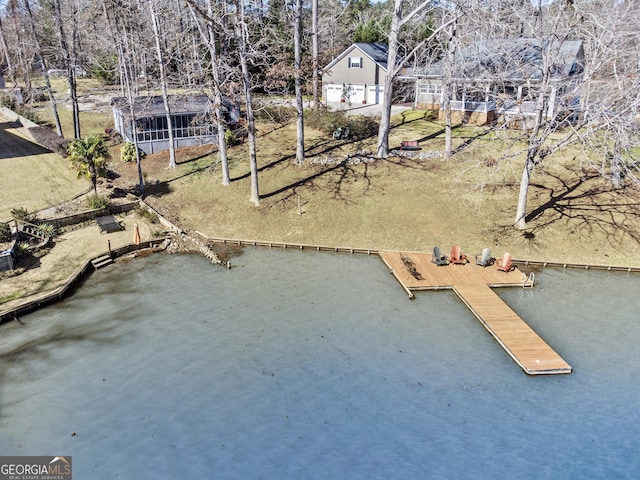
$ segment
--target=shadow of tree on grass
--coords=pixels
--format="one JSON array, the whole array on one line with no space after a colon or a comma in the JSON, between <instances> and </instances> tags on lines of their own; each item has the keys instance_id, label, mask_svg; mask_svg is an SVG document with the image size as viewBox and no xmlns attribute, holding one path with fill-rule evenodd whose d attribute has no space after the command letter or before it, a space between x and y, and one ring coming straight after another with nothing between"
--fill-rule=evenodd
<instances>
[{"instance_id":1,"label":"shadow of tree on grass","mask_svg":"<svg viewBox=\"0 0 640 480\"><path fill-rule=\"evenodd\" d=\"M597 234L604 238L613 249L627 236L640 245L640 191L616 189L599 175L594 173L587 176L571 175L571 179L547 172L548 176L554 178L553 185L536 183L530 185L530 200L536 197L544 200L526 215L527 229L522 232L517 231L512 225L499 227L506 234L520 234L532 244L536 244L536 236L560 222L570 225L570 232L590 235Z\"/></svg>"}]
</instances>

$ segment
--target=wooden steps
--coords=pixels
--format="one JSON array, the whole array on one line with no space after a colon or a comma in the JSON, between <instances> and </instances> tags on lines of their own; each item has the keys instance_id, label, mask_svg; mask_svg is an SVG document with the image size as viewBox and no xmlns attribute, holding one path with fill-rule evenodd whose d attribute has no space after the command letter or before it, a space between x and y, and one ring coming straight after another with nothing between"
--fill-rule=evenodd
<instances>
[{"instance_id":1,"label":"wooden steps","mask_svg":"<svg viewBox=\"0 0 640 480\"><path fill-rule=\"evenodd\" d=\"M108 254L96 258L92 260L91 261L91 262L93 266L96 270L112 264L114 263L114 262L113 258L109 255Z\"/></svg>"}]
</instances>

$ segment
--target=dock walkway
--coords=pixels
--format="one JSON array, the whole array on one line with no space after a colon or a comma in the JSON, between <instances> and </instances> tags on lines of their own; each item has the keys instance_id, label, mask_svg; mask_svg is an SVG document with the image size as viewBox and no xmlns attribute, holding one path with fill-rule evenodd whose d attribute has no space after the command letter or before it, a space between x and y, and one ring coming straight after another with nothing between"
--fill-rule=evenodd
<instances>
[{"instance_id":1,"label":"dock walkway","mask_svg":"<svg viewBox=\"0 0 640 480\"><path fill-rule=\"evenodd\" d=\"M422 290L453 289L481 323L519 366L529 375L562 374L572 372L571 366L565 361L492 291L490 287L511 286L533 286L532 282L516 268L507 273L499 271L494 267L482 267L474 264L437 266L431 262L431 254L411 252L409 253L382 251L378 253L412 299L413 291Z\"/></svg>"},{"instance_id":2,"label":"dock walkway","mask_svg":"<svg viewBox=\"0 0 640 480\"><path fill-rule=\"evenodd\" d=\"M571 373L571 366L565 361L514 312L486 285L459 285L452 288L485 328L512 358L528 375Z\"/></svg>"}]
</instances>

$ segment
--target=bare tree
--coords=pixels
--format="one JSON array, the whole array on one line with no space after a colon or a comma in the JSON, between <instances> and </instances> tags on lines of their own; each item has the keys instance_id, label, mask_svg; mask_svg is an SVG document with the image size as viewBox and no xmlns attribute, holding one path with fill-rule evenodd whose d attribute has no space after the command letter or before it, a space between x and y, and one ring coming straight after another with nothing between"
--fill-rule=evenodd
<instances>
[{"instance_id":1,"label":"bare tree","mask_svg":"<svg viewBox=\"0 0 640 480\"><path fill-rule=\"evenodd\" d=\"M135 36L133 30L135 30L133 19L139 17L141 12L137 4L129 4L126 8L122 5L118 5L112 0L103 0L103 12L117 52L118 58L119 76L122 94L126 98L129 109L129 119L135 153L138 178L138 192L143 199L145 195L145 185L141 159L140 149L138 145L138 133L135 104L138 88L137 81L138 75L136 49L132 44Z\"/></svg>"},{"instance_id":2,"label":"bare tree","mask_svg":"<svg viewBox=\"0 0 640 480\"><path fill-rule=\"evenodd\" d=\"M500 52L493 58L482 52L477 61L484 73L469 84L468 77L471 66L463 61L455 68L467 70L467 82L464 93L467 100L474 100L474 95L491 96L495 104L499 120L512 127L521 126L520 135L513 129L500 130L514 143L503 153L503 158L524 157L520 179L514 226L521 230L527 227L529 189L536 169L572 145L578 145L583 154L578 166L595 169L615 186L624 186L626 180L638 181L638 163L632 145L638 140L638 129L635 121L640 105L640 54L637 40L638 8L634 2L607 2L595 0L574 0L570 2L542 2L532 6L530 2L505 3L495 0L475 5L474 16L466 16L464 42L470 43L479 40L468 32L478 30L486 41L496 44L506 35L511 49ZM507 77L524 70L528 71L525 82L516 87ZM492 26L482 31L480 25Z\"/></svg>"},{"instance_id":3,"label":"bare tree","mask_svg":"<svg viewBox=\"0 0 640 480\"><path fill-rule=\"evenodd\" d=\"M2 47L7 67L8 72L14 87L17 86L17 82L12 61L9 50L9 47L6 40L5 32L2 21L2 17L0 14L0 46Z\"/></svg>"},{"instance_id":4,"label":"bare tree","mask_svg":"<svg viewBox=\"0 0 640 480\"><path fill-rule=\"evenodd\" d=\"M27 15L31 32L36 48L36 53L43 72L47 94L49 98L51 109L54 119L57 134L60 138L64 137L59 115L58 114L56 99L51 84L48 68L39 35L36 29L36 24L29 0L24 0L24 5Z\"/></svg>"},{"instance_id":5,"label":"bare tree","mask_svg":"<svg viewBox=\"0 0 640 480\"><path fill-rule=\"evenodd\" d=\"M296 162L300 164L304 163L305 157L304 126L304 109L303 105L302 74L302 0L295 0L294 23L294 55L295 83L297 122Z\"/></svg>"},{"instance_id":6,"label":"bare tree","mask_svg":"<svg viewBox=\"0 0 640 480\"><path fill-rule=\"evenodd\" d=\"M167 131L169 146L169 168L176 168L175 142L174 140L173 121L172 117L168 91L168 80L165 65L165 60L162 47L161 38L162 40L158 18L156 0L149 0L149 9L154 37L155 43L159 74L159 78L165 111L165 116L167 124Z\"/></svg>"},{"instance_id":7,"label":"bare tree","mask_svg":"<svg viewBox=\"0 0 640 480\"><path fill-rule=\"evenodd\" d=\"M314 108L318 108L320 103L319 74L319 37L318 16L319 12L318 5L318 0L311 0L312 4L312 23L311 27L312 45L312 88L313 104Z\"/></svg>"},{"instance_id":8,"label":"bare tree","mask_svg":"<svg viewBox=\"0 0 640 480\"><path fill-rule=\"evenodd\" d=\"M577 0L568 4L552 5L538 9L528 26L541 41L543 62L541 80L537 86L538 90L534 123L528 131L526 156L522 174L514 225L519 229L526 229L527 200L529 187L534 169L553 153L565 148L570 144L579 142L586 146L599 142L601 149L589 149L585 159L591 163L590 157L604 150L608 174L619 184L621 171L628 170L629 156L621 153L628 152L628 134L636 135L636 128L633 121L639 109L640 80L637 68L639 58L636 50L631 69L625 64L629 59L628 42L630 38L619 34L621 28L637 15L637 10L622 2L614 6L587 0ZM586 59L583 66L584 74L572 81L568 78L563 86L564 98L558 96L552 78L560 63L562 43L577 35L583 36L586 47ZM582 96L584 112L572 125L556 115L549 116L549 112L558 112L556 103ZM625 72L616 73L621 66ZM558 127L569 126L560 131Z\"/></svg>"},{"instance_id":9,"label":"bare tree","mask_svg":"<svg viewBox=\"0 0 640 480\"><path fill-rule=\"evenodd\" d=\"M217 51L218 39L216 32L216 25L221 22L216 22L214 9L211 0L206 0L206 12L201 8L192 0L187 0L188 5L197 24L202 38L206 45L210 56L211 75L212 81L211 88L213 95L213 106L215 117L217 131L218 149L219 157L222 168L222 184L226 186L230 184L230 178L229 171L224 119L221 111L223 99L222 90L222 65ZM206 31L202 26L198 20L196 15L203 19L206 25Z\"/></svg>"},{"instance_id":10,"label":"bare tree","mask_svg":"<svg viewBox=\"0 0 640 480\"><path fill-rule=\"evenodd\" d=\"M443 97L443 106L445 114L445 149L444 154L446 159L451 158L452 148L452 115L451 108L452 90L453 86L452 81L452 72L455 61L455 52L457 45L457 20L449 26L448 42L445 48L446 50L444 66Z\"/></svg>"},{"instance_id":11,"label":"bare tree","mask_svg":"<svg viewBox=\"0 0 640 480\"><path fill-rule=\"evenodd\" d=\"M403 14L404 0L395 0L394 8L389 35L389 43L387 65L388 72L385 81L382 111L379 129L377 147L377 158L386 158L388 155L389 146L388 146L394 78L403 66L398 64L399 36L401 28L414 18L417 15L425 11L428 6L433 2L429 0L424 1L407 14ZM429 37L415 45L411 52L406 53L409 57L416 51L422 48L441 31L447 27L453 20L450 21L440 26L431 33Z\"/></svg>"},{"instance_id":12,"label":"bare tree","mask_svg":"<svg viewBox=\"0 0 640 480\"><path fill-rule=\"evenodd\" d=\"M241 68L242 82L245 99L246 109L246 120L249 148L249 155L251 178L251 191L250 202L259 207L260 201L258 178L257 155L256 139L255 118L253 108L252 88L251 75L249 69L249 36L247 24L247 16L245 10L245 2L242 0L234 0L235 10L235 39L237 43L237 52Z\"/></svg>"},{"instance_id":13,"label":"bare tree","mask_svg":"<svg viewBox=\"0 0 640 480\"><path fill-rule=\"evenodd\" d=\"M62 0L44 0L53 13L55 27L57 32L59 45L67 80L72 107L74 131L74 138L80 139L81 135L80 114L77 92L77 82L76 78L77 70L74 39L77 28L77 10L74 5L70 5L69 12L63 12ZM68 34L65 28L65 24L70 24L72 27L72 37L70 41ZM64 13L70 14L65 16Z\"/></svg>"}]
</instances>

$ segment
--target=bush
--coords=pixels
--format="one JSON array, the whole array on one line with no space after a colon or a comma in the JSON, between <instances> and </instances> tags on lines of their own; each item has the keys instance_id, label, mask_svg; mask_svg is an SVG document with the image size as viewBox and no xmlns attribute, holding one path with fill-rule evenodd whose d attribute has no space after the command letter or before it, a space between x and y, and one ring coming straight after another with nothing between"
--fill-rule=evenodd
<instances>
[{"instance_id":1,"label":"bush","mask_svg":"<svg viewBox=\"0 0 640 480\"><path fill-rule=\"evenodd\" d=\"M110 203L108 198L104 196L100 195L93 194L87 197L87 204L90 209L97 209L104 208L108 207Z\"/></svg>"},{"instance_id":2,"label":"bush","mask_svg":"<svg viewBox=\"0 0 640 480\"><path fill-rule=\"evenodd\" d=\"M225 140L225 144L228 146L233 146L237 144L238 140L234 132L230 130L225 130L225 134L224 136Z\"/></svg>"},{"instance_id":3,"label":"bush","mask_svg":"<svg viewBox=\"0 0 640 480\"><path fill-rule=\"evenodd\" d=\"M87 70L91 77L95 78L103 84L108 85L115 85L119 81L118 68L118 60L116 54L103 51L98 51L92 60L87 66Z\"/></svg>"},{"instance_id":4,"label":"bush","mask_svg":"<svg viewBox=\"0 0 640 480\"><path fill-rule=\"evenodd\" d=\"M9 242L11 239L11 232L10 225L7 223L0 223L0 242Z\"/></svg>"},{"instance_id":5,"label":"bush","mask_svg":"<svg viewBox=\"0 0 640 480\"><path fill-rule=\"evenodd\" d=\"M11 95L7 93L2 92L1 94L0 92L0 106L8 108L12 110L15 108L15 98Z\"/></svg>"},{"instance_id":6,"label":"bush","mask_svg":"<svg viewBox=\"0 0 640 480\"><path fill-rule=\"evenodd\" d=\"M30 133L39 144L60 155L66 159L68 146L70 144L70 140L58 137L58 136L54 128L41 126L29 129Z\"/></svg>"},{"instance_id":7,"label":"bush","mask_svg":"<svg viewBox=\"0 0 640 480\"><path fill-rule=\"evenodd\" d=\"M55 226L51 224L45 223L41 224L39 224L37 229L39 233L43 236L50 237L55 237L57 233Z\"/></svg>"},{"instance_id":8,"label":"bush","mask_svg":"<svg viewBox=\"0 0 640 480\"><path fill-rule=\"evenodd\" d=\"M136 150L135 145L131 142L126 142L120 147L120 152L121 160L126 163L135 162L136 160Z\"/></svg>"},{"instance_id":9,"label":"bush","mask_svg":"<svg viewBox=\"0 0 640 480\"><path fill-rule=\"evenodd\" d=\"M256 109L255 114L256 120L280 124L283 125L296 118L297 113L295 107L280 105L266 105Z\"/></svg>"},{"instance_id":10,"label":"bush","mask_svg":"<svg viewBox=\"0 0 640 480\"><path fill-rule=\"evenodd\" d=\"M153 212L141 206L139 206L136 210L136 214L141 218L145 219L147 222L152 223L152 224L157 222L158 220L158 215Z\"/></svg>"},{"instance_id":11,"label":"bush","mask_svg":"<svg viewBox=\"0 0 640 480\"><path fill-rule=\"evenodd\" d=\"M29 212L24 208L20 207L19 208L15 208L11 210L11 214L14 219L25 222L34 223L37 221L36 215Z\"/></svg>"},{"instance_id":12,"label":"bush","mask_svg":"<svg viewBox=\"0 0 640 480\"><path fill-rule=\"evenodd\" d=\"M305 115L305 125L319 130L329 136L333 134L337 128L341 128L348 127L351 135L354 139L362 139L371 137L377 135L379 125L377 120L373 118L364 116L356 116L352 115L348 116L343 112L338 112L323 110L307 111Z\"/></svg>"},{"instance_id":13,"label":"bush","mask_svg":"<svg viewBox=\"0 0 640 480\"><path fill-rule=\"evenodd\" d=\"M18 258L19 258L28 254L29 252L30 247L28 243L29 242L18 242L14 248L14 255Z\"/></svg>"}]
</instances>

